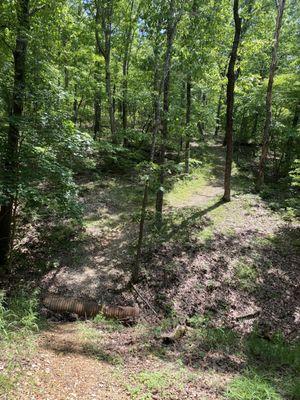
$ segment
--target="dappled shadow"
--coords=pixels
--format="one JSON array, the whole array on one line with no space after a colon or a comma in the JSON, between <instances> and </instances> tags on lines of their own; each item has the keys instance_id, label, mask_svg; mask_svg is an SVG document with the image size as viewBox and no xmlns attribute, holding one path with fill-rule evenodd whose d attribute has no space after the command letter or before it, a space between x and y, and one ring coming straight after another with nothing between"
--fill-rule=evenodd
<instances>
[{"instance_id":1,"label":"dappled shadow","mask_svg":"<svg viewBox=\"0 0 300 400\"><path fill-rule=\"evenodd\" d=\"M125 180L121 186L116 177L111 177L104 182L84 180L81 181L81 188L83 211L83 227L68 221L45 221L45 223L30 227L32 234L28 230L26 238L17 249L15 259L18 266L18 278L23 280L26 273L26 281L36 284L39 280L44 293L48 291L78 298L84 297L111 304L131 304L133 300L129 293L121 294L126 289L130 274L130 267L132 260L132 253L137 235L137 224L131 221L132 214L127 212L134 206L134 202L140 202L140 187L133 189L133 183ZM20 238L25 237L25 231L19 233ZM135 198L128 196L130 189Z\"/></svg>"}]
</instances>

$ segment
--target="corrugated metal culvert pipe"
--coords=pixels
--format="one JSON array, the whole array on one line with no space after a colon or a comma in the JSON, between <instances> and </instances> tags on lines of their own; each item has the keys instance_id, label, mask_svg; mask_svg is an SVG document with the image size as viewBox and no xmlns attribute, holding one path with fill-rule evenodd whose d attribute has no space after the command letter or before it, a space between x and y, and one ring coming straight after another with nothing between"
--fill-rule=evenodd
<instances>
[{"instance_id":1,"label":"corrugated metal culvert pipe","mask_svg":"<svg viewBox=\"0 0 300 400\"><path fill-rule=\"evenodd\" d=\"M113 318L117 319L121 321L127 321L129 320L134 322L138 319L139 315L139 310L137 307L123 306L116 306L100 305L95 301L91 301L79 300L72 298L65 297L56 295L48 295L43 299L43 303L45 307L52 311L59 313L74 313L81 317L87 317L85 318L94 317L100 313L109 318Z\"/></svg>"}]
</instances>

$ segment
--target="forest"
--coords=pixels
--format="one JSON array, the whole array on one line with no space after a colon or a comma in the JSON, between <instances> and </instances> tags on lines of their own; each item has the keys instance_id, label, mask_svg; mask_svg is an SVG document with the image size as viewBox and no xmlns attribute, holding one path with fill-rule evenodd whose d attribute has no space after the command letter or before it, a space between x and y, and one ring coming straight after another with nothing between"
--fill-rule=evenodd
<instances>
[{"instance_id":1,"label":"forest","mask_svg":"<svg viewBox=\"0 0 300 400\"><path fill-rule=\"evenodd\" d=\"M300 66L300 3L294 0L0 0L0 399L38 399L185 400L300 400L300 151Z\"/></svg>"}]
</instances>

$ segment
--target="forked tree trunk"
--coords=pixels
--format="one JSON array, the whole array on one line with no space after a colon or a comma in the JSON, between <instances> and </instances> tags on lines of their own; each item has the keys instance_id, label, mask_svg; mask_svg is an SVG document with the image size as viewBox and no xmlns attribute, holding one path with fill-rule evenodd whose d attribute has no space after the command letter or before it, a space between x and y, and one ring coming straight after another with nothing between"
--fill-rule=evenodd
<instances>
[{"instance_id":1,"label":"forked tree trunk","mask_svg":"<svg viewBox=\"0 0 300 400\"><path fill-rule=\"evenodd\" d=\"M272 51L272 58L270 66L268 84L266 98L266 114L263 134L262 147L261 155L259 164L257 180L256 185L256 189L259 191L264 182L265 168L268 153L270 138L270 130L272 119L272 94L274 78L276 70L277 62L277 55L279 44L280 28L281 30L282 19L285 6L285 0L279 0L277 7L277 12L276 25L275 29L273 46Z\"/></svg>"},{"instance_id":2,"label":"forked tree trunk","mask_svg":"<svg viewBox=\"0 0 300 400\"><path fill-rule=\"evenodd\" d=\"M11 244L13 207L16 190L18 170L18 158L19 142L23 111L26 80L25 72L29 26L29 0L19 0L17 3L17 17L18 25L15 48L13 52L14 66L14 78L12 100L7 139L7 148L5 158L3 182L5 190L6 200L1 206L0 215L0 262L1 272L5 271L7 263L8 255Z\"/></svg>"},{"instance_id":3,"label":"forked tree trunk","mask_svg":"<svg viewBox=\"0 0 300 400\"><path fill-rule=\"evenodd\" d=\"M186 89L186 133L185 154L185 173L189 174L190 170L190 139L191 141L189 128L191 117L191 90L192 86L191 81L191 75L189 72L187 76Z\"/></svg>"},{"instance_id":4,"label":"forked tree trunk","mask_svg":"<svg viewBox=\"0 0 300 400\"><path fill-rule=\"evenodd\" d=\"M239 0L234 0L233 10L235 27L235 32L233 44L228 67L227 77L228 81L227 86L227 98L226 121L226 162L225 166L224 187L224 192L223 201L230 201L231 189L231 173L232 167L233 145L233 110L234 104L235 70L235 65L237 57L237 53L240 40L241 30L241 19L239 15Z\"/></svg>"}]
</instances>

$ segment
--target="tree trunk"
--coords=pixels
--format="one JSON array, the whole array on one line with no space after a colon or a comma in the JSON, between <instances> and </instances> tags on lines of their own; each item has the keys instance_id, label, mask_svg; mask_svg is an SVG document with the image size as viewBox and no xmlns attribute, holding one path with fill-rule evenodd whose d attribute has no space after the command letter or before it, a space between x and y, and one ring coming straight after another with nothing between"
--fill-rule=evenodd
<instances>
[{"instance_id":1,"label":"tree trunk","mask_svg":"<svg viewBox=\"0 0 300 400\"><path fill-rule=\"evenodd\" d=\"M220 119L222 104L223 90L223 85L221 85L221 87L219 97L217 109L216 120L215 132L214 135L217 136L218 136L219 131L220 127Z\"/></svg>"},{"instance_id":2,"label":"tree trunk","mask_svg":"<svg viewBox=\"0 0 300 400\"><path fill-rule=\"evenodd\" d=\"M259 114L257 110L255 113L253 127L251 133L251 137L254 138L255 138L257 129L258 121Z\"/></svg>"},{"instance_id":3,"label":"tree trunk","mask_svg":"<svg viewBox=\"0 0 300 400\"><path fill-rule=\"evenodd\" d=\"M108 0L103 1L95 0L96 10L95 20L96 24L96 28L95 32L96 38L96 44L99 55L100 53L103 57L105 62L105 86L108 105L108 110L110 126L112 140L115 144L117 142L116 133L114 113L114 108L112 92L111 83L111 72L110 68L111 48L111 36L112 26L113 6L113 2ZM101 20L102 39L100 41L99 26Z\"/></svg>"},{"instance_id":4,"label":"tree trunk","mask_svg":"<svg viewBox=\"0 0 300 400\"><path fill-rule=\"evenodd\" d=\"M187 76L186 89L186 133L185 154L185 173L189 174L190 170L190 162L189 164L190 158L190 133L189 128L191 117L191 86L192 88L191 81L191 75L189 72Z\"/></svg>"},{"instance_id":5,"label":"tree trunk","mask_svg":"<svg viewBox=\"0 0 300 400\"><path fill-rule=\"evenodd\" d=\"M170 4L167 31L167 43L164 66L163 73L163 78L161 84L163 88L163 106L162 129L162 137L160 149L160 155L159 159L160 169L160 175L159 180L160 186L157 192L156 201L156 220L158 228L160 228L162 224L162 215L163 205L164 187L165 173L164 169L166 148L168 133L168 123L169 101L170 73L171 59L173 43L177 25L178 19L174 21L174 0L170 0Z\"/></svg>"},{"instance_id":6,"label":"tree trunk","mask_svg":"<svg viewBox=\"0 0 300 400\"><path fill-rule=\"evenodd\" d=\"M293 155L295 151L295 144L294 137L293 135L289 135L289 136L286 143L286 148L284 160L284 171L287 175L293 162ZM292 128L296 130L299 120L300 108L300 104L296 104L295 109L294 115L292 123Z\"/></svg>"},{"instance_id":7,"label":"tree trunk","mask_svg":"<svg viewBox=\"0 0 300 400\"><path fill-rule=\"evenodd\" d=\"M112 139L112 140L115 144L117 140L116 137L115 121L114 112L114 108L112 92L111 87L111 82L110 61L110 45L109 47L109 54L107 54L105 61L105 73L106 89L106 93L108 101L108 111L109 115L110 127Z\"/></svg>"},{"instance_id":8,"label":"tree trunk","mask_svg":"<svg viewBox=\"0 0 300 400\"><path fill-rule=\"evenodd\" d=\"M154 51L154 60L156 61L154 69L153 80L153 89L154 93L153 100L153 113L154 117L152 135L150 158L151 161L154 161L156 142L156 140L159 128L160 120L160 99L161 93L159 81L159 68L157 59L158 59L159 54L159 50L158 46L155 46Z\"/></svg>"},{"instance_id":9,"label":"tree trunk","mask_svg":"<svg viewBox=\"0 0 300 400\"><path fill-rule=\"evenodd\" d=\"M128 146L127 130L128 110L127 102L128 92L128 79L127 81L128 68L127 64L128 64L127 60L127 56L125 56L125 58L123 62L123 89L122 110L122 125L124 138L123 141L124 148Z\"/></svg>"},{"instance_id":10,"label":"tree trunk","mask_svg":"<svg viewBox=\"0 0 300 400\"><path fill-rule=\"evenodd\" d=\"M228 81L227 86L227 98L226 121L226 140L227 144L226 151L226 159L224 179L224 192L223 201L230 201L231 187L231 174L232 166L233 144L233 116L234 98L235 76L234 72L241 32L241 19L239 15L239 0L234 0L233 10L235 27L235 32L233 44L228 67L227 77Z\"/></svg>"},{"instance_id":11,"label":"tree trunk","mask_svg":"<svg viewBox=\"0 0 300 400\"><path fill-rule=\"evenodd\" d=\"M162 216L163 204L164 188L165 172L164 168L165 160L166 146L168 134L168 122L169 100L169 94L170 78L169 67L168 72L165 78L164 82L164 86L163 95L164 95L163 102L163 107L162 130L162 140L160 148L159 162L160 166L160 173L159 180L160 186L157 192L156 201L156 216L157 226L160 228L162 224Z\"/></svg>"},{"instance_id":12,"label":"tree trunk","mask_svg":"<svg viewBox=\"0 0 300 400\"><path fill-rule=\"evenodd\" d=\"M75 90L75 97L73 103L73 121L75 126L77 125L78 115L78 101L76 97L76 88Z\"/></svg>"},{"instance_id":13,"label":"tree trunk","mask_svg":"<svg viewBox=\"0 0 300 400\"><path fill-rule=\"evenodd\" d=\"M100 135L101 129L101 93L99 88L96 92L94 102L94 140L97 140Z\"/></svg>"},{"instance_id":14,"label":"tree trunk","mask_svg":"<svg viewBox=\"0 0 300 400\"><path fill-rule=\"evenodd\" d=\"M282 20L285 4L285 0L279 0L277 8L277 12L276 25L275 29L273 46L272 51L272 58L270 66L268 84L266 98L266 114L263 134L262 147L261 155L259 164L257 181L256 184L256 189L259 191L264 182L265 166L267 158L269 146L270 138L270 130L272 119L272 96L273 84L277 63L277 55L279 43L279 39Z\"/></svg>"},{"instance_id":15,"label":"tree trunk","mask_svg":"<svg viewBox=\"0 0 300 400\"><path fill-rule=\"evenodd\" d=\"M128 28L125 35L125 49L124 53L122 70L123 76L123 80L122 84L123 88L122 109L122 124L124 138L123 141L124 148L128 146L127 130L128 120L128 78L131 50L134 33L133 35L133 18L134 0L132 0L130 4L130 22Z\"/></svg>"},{"instance_id":16,"label":"tree trunk","mask_svg":"<svg viewBox=\"0 0 300 400\"><path fill-rule=\"evenodd\" d=\"M94 77L96 85L96 88L94 98L94 140L97 140L100 135L101 131L101 89L100 85L101 77L101 65L99 61L95 61L95 68ZM96 23L95 36L96 42L95 51L98 56L101 56L101 53L97 45L98 26L99 22L99 13L96 12Z\"/></svg>"},{"instance_id":17,"label":"tree trunk","mask_svg":"<svg viewBox=\"0 0 300 400\"><path fill-rule=\"evenodd\" d=\"M29 0L19 0L17 3L17 15L18 25L15 48L13 52L14 66L14 79L12 101L10 113L7 141L7 147L3 171L4 184L6 199L5 203L1 205L0 216L0 264L2 271L5 271L9 251L11 244L13 207L18 176L18 154L19 142L23 111L26 80L25 70L26 64L29 24Z\"/></svg>"},{"instance_id":18,"label":"tree trunk","mask_svg":"<svg viewBox=\"0 0 300 400\"><path fill-rule=\"evenodd\" d=\"M139 278L140 272L140 265L142 248L143 242L144 232L144 228L146 215L146 211L148 200L149 179L147 178L145 182L143 200L142 204L140 221L139 228L139 235L137 247L136 252L136 259L133 267L131 281L133 284L137 282Z\"/></svg>"},{"instance_id":19,"label":"tree trunk","mask_svg":"<svg viewBox=\"0 0 300 400\"><path fill-rule=\"evenodd\" d=\"M222 83L221 85L219 97L217 110L216 119L215 136L217 136L219 132L221 124L220 125L220 120L222 105L222 101L224 89L224 84ZM221 73L221 77L224 78L226 73L227 66L227 62L226 62L223 70Z\"/></svg>"}]
</instances>

